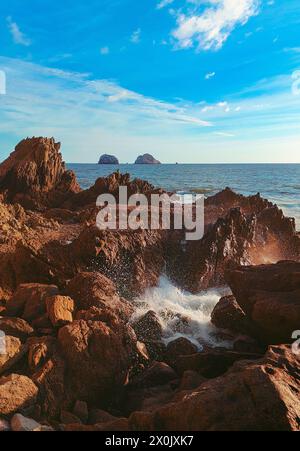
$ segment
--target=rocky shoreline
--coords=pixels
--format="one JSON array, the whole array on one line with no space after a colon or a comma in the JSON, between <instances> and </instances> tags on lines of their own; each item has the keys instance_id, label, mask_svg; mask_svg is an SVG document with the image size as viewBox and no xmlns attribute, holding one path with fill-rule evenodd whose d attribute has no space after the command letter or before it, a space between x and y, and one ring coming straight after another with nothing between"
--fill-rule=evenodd
<instances>
[{"instance_id":1,"label":"rocky shoreline","mask_svg":"<svg viewBox=\"0 0 300 451\"><path fill-rule=\"evenodd\" d=\"M0 327L7 352L0 354L0 430L129 431L300 430L300 357L292 350L292 333L300 328L300 239L293 219L286 218L278 207L259 196L243 197L228 188L205 201L205 236L198 242L189 242L182 248L183 232L176 230L100 231L95 225L97 211L96 202L98 195L105 193L117 195L119 186L128 186L128 194L141 193L147 195L162 192L143 180L132 180L128 174L115 173L99 180L88 190L81 189L73 172L66 170L60 152L60 144L49 138L34 138L21 141L8 159L0 165ZM231 336L232 350L202 343L202 351L184 337L165 345L158 315L150 311L133 322L134 299L150 287L156 286L163 273L180 288L195 293L213 287L229 286L233 295L221 298L212 314L212 323L218 328L220 336ZM179 316L176 320L182 328L190 319Z\"/></svg>"}]
</instances>

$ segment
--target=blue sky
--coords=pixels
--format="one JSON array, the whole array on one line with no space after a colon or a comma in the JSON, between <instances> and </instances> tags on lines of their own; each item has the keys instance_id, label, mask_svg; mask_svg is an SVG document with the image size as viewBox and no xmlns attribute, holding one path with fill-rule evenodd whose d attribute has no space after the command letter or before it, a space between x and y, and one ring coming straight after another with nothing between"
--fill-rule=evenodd
<instances>
[{"instance_id":1,"label":"blue sky","mask_svg":"<svg viewBox=\"0 0 300 451\"><path fill-rule=\"evenodd\" d=\"M53 136L62 143L63 155L68 162L96 162L102 153L115 153L122 162L132 162L139 153L151 152L163 162L205 163L226 162L300 162L300 0L88 0L84 2L73 0L4 0L1 5L0 22L0 78L6 75L6 95L0 95L0 159L5 159L20 139L29 136Z\"/></svg>"}]
</instances>

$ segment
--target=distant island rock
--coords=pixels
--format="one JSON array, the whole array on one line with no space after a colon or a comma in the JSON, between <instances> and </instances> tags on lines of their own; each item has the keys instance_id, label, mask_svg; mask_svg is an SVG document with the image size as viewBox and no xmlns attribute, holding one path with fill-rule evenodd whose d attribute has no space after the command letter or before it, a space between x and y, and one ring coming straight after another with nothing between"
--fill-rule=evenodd
<instances>
[{"instance_id":1,"label":"distant island rock","mask_svg":"<svg viewBox=\"0 0 300 451\"><path fill-rule=\"evenodd\" d=\"M110 155L105 154L100 157L98 165L99 164L104 164L119 165L119 161L118 160L115 156L111 155Z\"/></svg>"},{"instance_id":2,"label":"distant island rock","mask_svg":"<svg viewBox=\"0 0 300 451\"><path fill-rule=\"evenodd\" d=\"M139 156L135 162L135 164L161 164L161 162L155 159L152 155L148 154L144 154L144 155Z\"/></svg>"}]
</instances>

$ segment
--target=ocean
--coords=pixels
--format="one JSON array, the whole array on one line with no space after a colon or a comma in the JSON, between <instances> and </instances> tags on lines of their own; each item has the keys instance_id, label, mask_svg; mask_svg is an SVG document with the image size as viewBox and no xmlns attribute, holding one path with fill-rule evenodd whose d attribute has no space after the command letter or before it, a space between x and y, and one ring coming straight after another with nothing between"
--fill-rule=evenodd
<instances>
[{"instance_id":1,"label":"ocean","mask_svg":"<svg viewBox=\"0 0 300 451\"><path fill-rule=\"evenodd\" d=\"M68 169L72 169L76 174L81 187L85 189L91 186L97 178L106 176L117 170L130 173L133 178L137 177L148 181L156 187L161 187L168 191L183 193L199 193L209 197L228 186L235 191L245 195L252 195L259 192L262 196L275 203L284 211L285 215L296 218L297 230L300 230L300 164L218 164L214 165L204 164L185 164L171 165L167 164L157 165L120 165L116 166L91 164L68 164Z\"/></svg>"}]
</instances>

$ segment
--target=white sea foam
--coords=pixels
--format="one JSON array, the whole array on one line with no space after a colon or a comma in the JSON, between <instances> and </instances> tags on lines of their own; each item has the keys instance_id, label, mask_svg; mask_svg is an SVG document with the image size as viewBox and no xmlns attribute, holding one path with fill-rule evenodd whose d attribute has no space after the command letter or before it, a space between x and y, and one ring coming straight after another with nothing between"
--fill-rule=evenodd
<instances>
[{"instance_id":1,"label":"white sea foam","mask_svg":"<svg viewBox=\"0 0 300 451\"><path fill-rule=\"evenodd\" d=\"M139 298L135 300L136 310L132 320L135 321L150 310L154 311L158 316L163 328L164 340L167 343L181 337L187 338L195 344L201 349L203 344L214 347L217 346L231 346L228 342L223 340L218 337L218 331L212 324L210 320L211 314L220 297L228 293L228 289L213 289L194 294L182 291L175 286L165 277L161 277L159 285L160 286L146 290L144 294Z\"/></svg>"}]
</instances>

